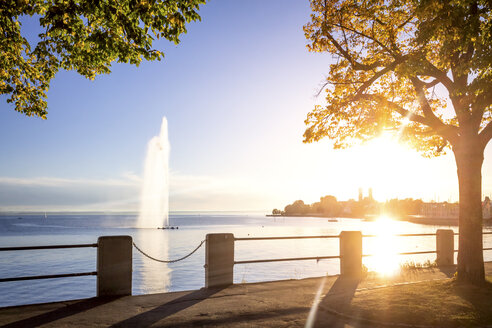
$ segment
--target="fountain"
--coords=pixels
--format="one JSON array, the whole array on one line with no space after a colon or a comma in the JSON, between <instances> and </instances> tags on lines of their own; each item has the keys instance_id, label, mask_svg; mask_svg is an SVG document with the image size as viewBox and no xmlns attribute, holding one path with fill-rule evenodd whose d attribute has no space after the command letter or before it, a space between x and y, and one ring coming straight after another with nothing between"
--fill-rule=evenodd
<instances>
[{"instance_id":1,"label":"fountain","mask_svg":"<svg viewBox=\"0 0 492 328\"><path fill-rule=\"evenodd\" d=\"M169 171L168 167L170 147L168 139L168 132L167 119L163 117L159 135L152 138L148 143L146 156L141 194L140 211L137 223L137 228L169 228L168 207ZM171 271L166 264L148 260L138 256L134 265L137 269L133 279L141 282L141 289L136 292L145 294L158 291L165 292L169 289L171 278ZM169 255L170 236L167 231L163 233L156 230L140 229L135 237L135 242L143 249L150 254L158 258L167 259Z\"/></svg>"},{"instance_id":2,"label":"fountain","mask_svg":"<svg viewBox=\"0 0 492 328\"><path fill-rule=\"evenodd\" d=\"M169 202L168 198L169 178L168 166L170 147L168 139L168 132L167 119L163 117L159 136L155 136L149 141L145 163L139 218L136 225L140 228L162 228L167 229L175 227L169 227L168 208Z\"/></svg>"}]
</instances>

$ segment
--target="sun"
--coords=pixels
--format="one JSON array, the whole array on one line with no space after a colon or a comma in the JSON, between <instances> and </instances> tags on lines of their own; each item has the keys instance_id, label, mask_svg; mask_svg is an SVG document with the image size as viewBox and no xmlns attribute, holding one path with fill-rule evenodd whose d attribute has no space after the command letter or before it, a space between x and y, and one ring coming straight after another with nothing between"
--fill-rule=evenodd
<instances>
[{"instance_id":1,"label":"sun","mask_svg":"<svg viewBox=\"0 0 492 328\"><path fill-rule=\"evenodd\" d=\"M394 135L388 133L349 150L350 154L348 160L354 162L351 166L351 179L357 181L360 187L370 188L374 189L376 200L383 201L393 198L410 195L418 192L422 187L421 182L429 170L421 169L427 164L424 159L414 150L408 146L400 143Z\"/></svg>"}]
</instances>

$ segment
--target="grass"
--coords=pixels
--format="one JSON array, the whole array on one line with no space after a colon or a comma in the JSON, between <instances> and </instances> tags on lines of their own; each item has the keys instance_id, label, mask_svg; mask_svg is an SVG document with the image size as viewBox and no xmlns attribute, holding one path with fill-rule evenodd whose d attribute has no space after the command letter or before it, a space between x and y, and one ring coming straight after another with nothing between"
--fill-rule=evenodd
<instances>
[{"instance_id":1,"label":"grass","mask_svg":"<svg viewBox=\"0 0 492 328\"><path fill-rule=\"evenodd\" d=\"M442 281L433 281L368 290L356 292L351 301L344 304L335 297L330 300L325 300L325 306L353 317L388 323L392 323L449 327L472 327L488 325L492 325L492 276L489 275L487 284L480 288L469 285L458 284L454 279Z\"/></svg>"},{"instance_id":2,"label":"grass","mask_svg":"<svg viewBox=\"0 0 492 328\"><path fill-rule=\"evenodd\" d=\"M403 272L409 272L416 271L424 269L433 269L438 267L436 262L435 261L431 262L432 261L428 260L422 263L421 262L409 261L400 264L400 270Z\"/></svg>"}]
</instances>

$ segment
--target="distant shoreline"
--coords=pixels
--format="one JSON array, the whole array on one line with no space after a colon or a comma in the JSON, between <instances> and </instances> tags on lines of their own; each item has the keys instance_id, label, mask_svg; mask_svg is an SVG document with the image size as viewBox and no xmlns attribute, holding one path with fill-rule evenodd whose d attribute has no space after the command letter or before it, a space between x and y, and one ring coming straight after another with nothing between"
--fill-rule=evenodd
<instances>
[{"instance_id":1,"label":"distant shoreline","mask_svg":"<svg viewBox=\"0 0 492 328\"><path fill-rule=\"evenodd\" d=\"M459 219L457 218L424 217L408 215L395 218L400 221L407 221L409 222L427 225L436 225L459 226ZM278 215L268 214L265 216L278 218L284 217L306 217L336 219L340 218L369 220L374 219L375 215L368 215L360 217L346 216L330 216L322 214L314 213L309 214L302 214ZM492 218L484 218L483 223L488 225L492 225Z\"/></svg>"}]
</instances>

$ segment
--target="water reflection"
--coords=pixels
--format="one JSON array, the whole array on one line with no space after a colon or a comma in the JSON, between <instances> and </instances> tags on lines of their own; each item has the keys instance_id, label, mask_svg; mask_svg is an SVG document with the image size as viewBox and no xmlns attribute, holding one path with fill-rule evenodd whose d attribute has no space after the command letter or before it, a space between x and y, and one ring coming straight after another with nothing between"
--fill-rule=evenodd
<instances>
[{"instance_id":1,"label":"water reflection","mask_svg":"<svg viewBox=\"0 0 492 328\"><path fill-rule=\"evenodd\" d=\"M140 274L137 278L140 282L138 291L135 292L138 294L143 294L168 291L170 286L171 270L168 265L168 264L155 261L139 254L138 255L138 264L139 268L136 268ZM168 260L169 258L169 244L168 240L169 232L164 230L152 229L139 229L135 237L135 242L140 249L149 255L157 259Z\"/></svg>"}]
</instances>

